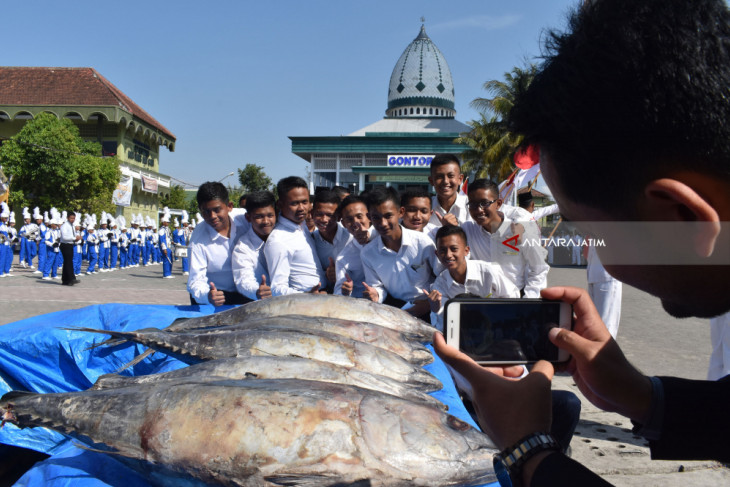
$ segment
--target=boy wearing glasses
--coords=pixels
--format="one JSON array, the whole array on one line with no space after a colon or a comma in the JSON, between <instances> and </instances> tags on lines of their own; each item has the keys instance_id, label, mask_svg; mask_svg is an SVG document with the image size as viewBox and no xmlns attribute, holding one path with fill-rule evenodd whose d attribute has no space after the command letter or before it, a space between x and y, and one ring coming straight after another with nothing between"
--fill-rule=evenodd
<instances>
[{"instance_id":1,"label":"boy wearing glasses","mask_svg":"<svg viewBox=\"0 0 730 487\"><path fill-rule=\"evenodd\" d=\"M525 298L540 298L540 290L546 287L549 268L545 261L547 252L541 247L539 239L532 238L524 239L525 229L523 224L510 221L501 210L502 201L499 197L499 190L497 184L485 179L478 179L468 186L468 205L470 214L473 220L462 224L471 248L472 258L499 265L507 278L512 281Z\"/></svg>"}]
</instances>

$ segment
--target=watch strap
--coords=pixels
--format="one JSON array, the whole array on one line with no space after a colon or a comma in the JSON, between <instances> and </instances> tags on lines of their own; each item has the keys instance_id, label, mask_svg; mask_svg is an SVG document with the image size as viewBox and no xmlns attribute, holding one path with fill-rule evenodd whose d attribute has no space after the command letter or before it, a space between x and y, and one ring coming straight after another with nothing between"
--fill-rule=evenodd
<instances>
[{"instance_id":1,"label":"watch strap","mask_svg":"<svg viewBox=\"0 0 730 487\"><path fill-rule=\"evenodd\" d=\"M521 478L522 470L525 463L532 457L540 452L548 450L560 451L560 446L553 436L548 433L542 432L537 432L529 435L521 439L514 445L504 450L495 456L495 467L499 462L509 473L510 479L517 480ZM503 482L503 479L499 478L500 485L513 485L516 483L511 481L509 483ZM501 472L497 469L498 478L506 472Z\"/></svg>"}]
</instances>

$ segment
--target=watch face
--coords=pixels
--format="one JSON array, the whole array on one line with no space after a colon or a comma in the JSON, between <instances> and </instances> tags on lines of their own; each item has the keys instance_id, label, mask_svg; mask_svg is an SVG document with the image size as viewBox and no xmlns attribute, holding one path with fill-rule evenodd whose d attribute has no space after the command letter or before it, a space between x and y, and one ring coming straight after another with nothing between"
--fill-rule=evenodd
<instances>
[{"instance_id":1,"label":"watch face","mask_svg":"<svg viewBox=\"0 0 730 487\"><path fill-rule=\"evenodd\" d=\"M503 487L512 487L513 485L506 466L503 462L501 456L495 455L493 459L493 465L496 476L500 486Z\"/></svg>"}]
</instances>

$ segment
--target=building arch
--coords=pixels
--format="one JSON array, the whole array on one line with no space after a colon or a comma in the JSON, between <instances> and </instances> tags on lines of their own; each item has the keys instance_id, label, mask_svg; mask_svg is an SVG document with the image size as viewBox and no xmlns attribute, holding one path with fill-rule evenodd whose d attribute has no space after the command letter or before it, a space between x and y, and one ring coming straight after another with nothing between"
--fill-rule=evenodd
<instances>
[{"instance_id":1,"label":"building arch","mask_svg":"<svg viewBox=\"0 0 730 487\"><path fill-rule=\"evenodd\" d=\"M72 120L79 120L84 121L83 117L79 112L73 111L69 111L64 114L63 117L64 118Z\"/></svg>"},{"instance_id":2,"label":"building arch","mask_svg":"<svg viewBox=\"0 0 730 487\"><path fill-rule=\"evenodd\" d=\"M11 119L10 115L6 112L4 111L0 111L0 121L8 121Z\"/></svg>"},{"instance_id":3,"label":"building arch","mask_svg":"<svg viewBox=\"0 0 730 487\"><path fill-rule=\"evenodd\" d=\"M30 112L23 110L22 111L16 112L12 118L14 119L12 120L31 120L35 117Z\"/></svg>"}]
</instances>

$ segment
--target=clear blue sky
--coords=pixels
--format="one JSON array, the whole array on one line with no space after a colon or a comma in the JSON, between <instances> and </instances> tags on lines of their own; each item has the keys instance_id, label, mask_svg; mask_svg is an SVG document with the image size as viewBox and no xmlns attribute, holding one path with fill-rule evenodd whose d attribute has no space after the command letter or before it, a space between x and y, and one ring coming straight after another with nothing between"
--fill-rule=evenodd
<instances>
[{"instance_id":1,"label":"clear blue sky","mask_svg":"<svg viewBox=\"0 0 730 487\"><path fill-rule=\"evenodd\" d=\"M0 64L8 66L94 67L177 136L176 152L161 149L161 172L193 184L219 179L250 162L262 166L274 180L290 175L306 176L308 163L292 154L288 136L331 136L348 134L385 116L388 84L393 67L405 48L418 35L423 15L428 34L445 56L454 78L457 119L465 123L478 117L468 102L485 94L481 86L489 79L502 79L504 72L540 54L540 39L546 27L564 27L567 12L578 0L415 1L411 0L325 1L298 0L276 1L77 1L69 2L15 0L3 2L4 47ZM235 183L235 176L224 182Z\"/></svg>"}]
</instances>

